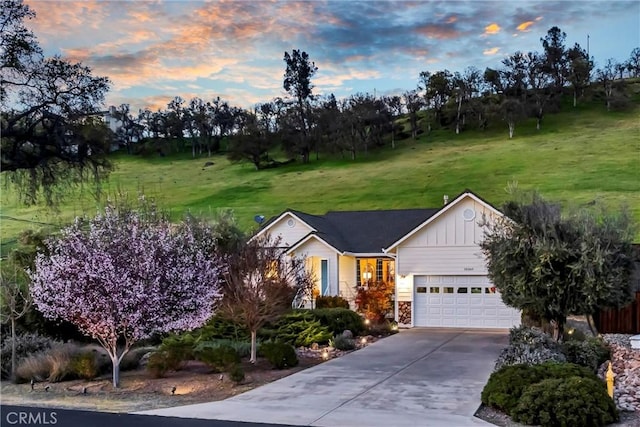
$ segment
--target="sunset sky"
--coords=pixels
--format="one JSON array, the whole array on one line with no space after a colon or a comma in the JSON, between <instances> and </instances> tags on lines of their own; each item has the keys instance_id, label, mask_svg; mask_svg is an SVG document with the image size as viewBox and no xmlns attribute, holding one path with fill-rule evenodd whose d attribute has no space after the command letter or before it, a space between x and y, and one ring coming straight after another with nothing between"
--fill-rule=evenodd
<instances>
[{"instance_id":1,"label":"sunset sky","mask_svg":"<svg viewBox=\"0 0 640 427\"><path fill-rule=\"evenodd\" d=\"M209 100L218 96L234 105L246 107L283 95L284 52L299 49L308 52L318 69L313 81L315 94L334 94L340 98L358 92L397 94L416 87L420 71L461 71L470 64L479 68L498 67L503 57L516 51L542 51L540 40L553 25L567 33L567 47L577 42L586 48L589 34L589 51L599 66L609 58L625 61L634 47L640 46L640 4L637 0L621 1L416 1L194 1L69 1L27 0L27 4L37 13L37 18L27 23L34 31L47 55L59 54L90 66L96 75L107 75L113 82L106 104L130 103L133 111L143 107L162 108L176 95L188 99L197 96Z\"/></svg>"}]
</instances>

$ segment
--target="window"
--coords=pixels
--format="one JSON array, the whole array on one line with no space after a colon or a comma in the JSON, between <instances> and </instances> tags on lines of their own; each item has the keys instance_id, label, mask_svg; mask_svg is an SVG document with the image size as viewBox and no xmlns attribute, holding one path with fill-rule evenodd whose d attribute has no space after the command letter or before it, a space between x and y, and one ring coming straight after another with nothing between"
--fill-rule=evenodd
<instances>
[{"instance_id":1,"label":"window","mask_svg":"<svg viewBox=\"0 0 640 427\"><path fill-rule=\"evenodd\" d=\"M375 276L377 281L383 281L383 260L381 259L376 259L376 269Z\"/></svg>"},{"instance_id":2,"label":"window","mask_svg":"<svg viewBox=\"0 0 640 427\"><path fill-rule=\"evenodd\" d=\"M485 289L485 293L487 294L491 294L495 293L495 287L486 287Z\"/></svg>"},{"instance_id":3,"label":"window","mask_svg":"<svg viewBox=\"0 0 640 427\"><path fill-rule=\"evenodd\" d=\"M426 293L426 287L422 286L416 288L416 293Z\"/></svg>"},{"instance_id":4,"label":"window","mask_svg":"<svg viewBox=\"0 0 640 427\"><path fill-rule=\"evenodd\" d=\"M468 288L464 287L461 287L457 289L457 293L461 294L465 294L468 293Z\"/></svg>"},{"instance_id":5,"label":"window","mask_svg":"<svg viewBox=\"0 0 640 427\"><path fill-rule=\"evenodd\" d=\"M453 294L454 292L454 288L452 287L444 287L443 289L443 293L448 294Z\"/></svg>"},{"instance_id":6,"label":"window","mask_svg":"<svg viewBox=\"0 0 640 427\"><path fill-rule=\"evenodd\" d=\"M438 287L430 287L429 289L429 293L440 293L440 288Z\"/></svg>"},{"instance_id":7,"label":"window","mask_svg":"<svg viewBox=\"0 0 640 427\"><path fill-rule=\"evenodd\" d=\"M471 293L474 294L481 294L482 292L482 288L480 287L472 287L471 289Z\"/></svg>"}]
</instances>

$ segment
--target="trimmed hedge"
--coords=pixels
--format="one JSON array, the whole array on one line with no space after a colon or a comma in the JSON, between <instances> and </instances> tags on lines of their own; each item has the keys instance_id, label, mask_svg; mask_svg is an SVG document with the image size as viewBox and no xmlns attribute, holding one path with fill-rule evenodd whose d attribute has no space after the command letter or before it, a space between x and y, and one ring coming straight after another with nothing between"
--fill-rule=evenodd
<instances>
[{"instance_id":1,"label":"trimmed hedge","mask_svg":"<svg viewBox=\"0 0 640 427\"><path fill-rule=\"evenodd\" d=\"M518 403L522 395L528 387L546 379L557 379L577 376L582 378L598 380L596 376L590 369L575 364L546 362L538 365L516 365L506 366L499 370L492 373L481 394L482 403L500 410L510 415Z\"/></svg>"},{"instance_id":2,"label":"trimmed hedge","mask_svg":"<svg viewBox=\"0 0 640 427\"><path fill-rule=\"evenodd\" d=\"M618 413L614 402L607 394L605 384L597 378L587 378L576 376L565 378L547 379L530 386L522 395L519 402L512 412L512 418L516 421L532 425L539 425L543 427L588 427L605 426L618 420Z\"/></svg>"}]
</instances>

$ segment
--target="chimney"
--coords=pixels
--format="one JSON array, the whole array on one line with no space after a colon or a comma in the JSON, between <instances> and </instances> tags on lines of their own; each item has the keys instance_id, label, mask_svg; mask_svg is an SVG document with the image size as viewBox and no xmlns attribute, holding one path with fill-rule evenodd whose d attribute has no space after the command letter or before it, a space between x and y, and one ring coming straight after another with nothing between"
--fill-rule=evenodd
<instances>
[{"instance_id":1,"label":"chimney","mask_svg":"<svg viewBox=\"0 0 640 427\"><path fill-rule=\"evenodd\" d=\"M443 204L446 205L448 204L449 200L449 196L445 194L443 197Z\"/></svg>"}]
</instances>

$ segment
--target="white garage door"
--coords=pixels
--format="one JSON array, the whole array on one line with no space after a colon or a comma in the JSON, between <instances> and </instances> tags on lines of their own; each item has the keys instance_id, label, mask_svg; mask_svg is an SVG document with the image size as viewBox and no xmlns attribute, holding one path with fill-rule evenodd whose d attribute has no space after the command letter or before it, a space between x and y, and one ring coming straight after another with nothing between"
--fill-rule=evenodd
<instances>
[{"instance_id":1,"label":"white garage door","mask_svg":"<svg viewBox=\"0 0 640 427\"><path fill-rule=\"evenodd\" d=\"M507 306L503 303L499 294L486 276L414 276L414 295L413 312L414 326L446 327L485 328L508 328L520 324L520 312Z\"/></svg>"}]
</instances>

